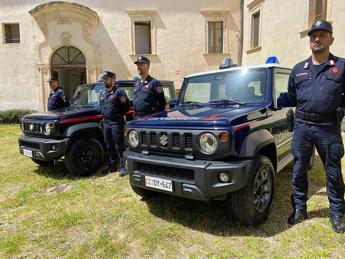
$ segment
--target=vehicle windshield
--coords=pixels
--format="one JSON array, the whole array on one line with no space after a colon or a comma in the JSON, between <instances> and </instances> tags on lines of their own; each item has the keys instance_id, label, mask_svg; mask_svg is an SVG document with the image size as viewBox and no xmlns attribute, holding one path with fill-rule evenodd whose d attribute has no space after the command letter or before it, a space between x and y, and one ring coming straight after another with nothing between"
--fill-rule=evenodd
<instances>
[{"instance_id":1,"label":"vehicle windshield","mask_svg":"<svg viewBox=\"0 0 345 259\"><path fill-rule=\"evenodd\" d=\"M98 106L99 104L99 97L100 91L105 88L104 87L103 83L97 83L99 84L82 85L77 87L77 88L73 97L71 101L71 104L79 106L91 105L92 106Z\"/></svg>"},{"instance_id":2,"label":"vehicle windshield","mask_svg":"<svg viewBox=\"0 0 345 259\"><path fill-rule=\"evenodd\" d=\"M72 99L71 100L71 104L79 106L91 105L92 106L98 106L99 104L99 97L100 93L104 88L104 87L103 83L95 83L97 84L84 85L78 86ZM116 85L126 92L126 93L130 100L133 100L135 87L134 89L135 83L133 82L120 82L116 84ZM167 86L163 86L164 93L168 103L171 98L171 93L170 88L167 84Z\"/></svg>"},{"instance_id":3,"label":"vehicle windshield","mask_svg":"<svg viewBox=\"0 0 345 259\"><path fill-rule=\"evenodd\" d=\"M195 76L185 79L184 84L184 89L181 93L180 104L193 104L197 105L208 104L234 104L241 105L247 103L256 103L265 101L267 88L267 69L263 68L255 69L249 69L243 68L243 69L204 75Z\"/></svg>"},{"instance_id":4,"label":"vehicle windshield","mask_svg":"<svg viewBox=\"0 0 345 259\"><path fill-rule=\"evenodd\" d=\"M133 100L134 96L134 92L135 88L133 83L120 83L118 86L125 91L127 95L130 99L131 100ZM171 87L168 85L163 85L163 89L167 104L168 103L172 97L171 91Z\"/></svg>"}]
</instances>

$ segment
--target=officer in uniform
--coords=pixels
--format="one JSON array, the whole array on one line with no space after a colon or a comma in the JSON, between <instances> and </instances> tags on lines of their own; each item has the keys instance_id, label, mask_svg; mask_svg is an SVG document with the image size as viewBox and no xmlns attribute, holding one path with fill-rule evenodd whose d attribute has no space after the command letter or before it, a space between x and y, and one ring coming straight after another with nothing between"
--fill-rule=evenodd
<instances>
[{"instance_id":1,"label":"officer in uniform","mask_svg":"<svg viewBox=\"0 0 345 259\"><path fill-rule=\"evenodd\" d=\"M103 131L104 139L106 143L107 150L109 154L108 161L108 173L117 172L116 163L119 162L120 166L119 175L123 177L126 173L126 167L125 163L123 159L124 145L124 129L125 123L124 116L130 108L129 100L126 93L120 88L116 87L116 77L114 73L109 71L105 71L102 76L105 88L100 94L100 106L101 112L104 117L103 122Z\"/></svg>"},{"instance_id":2,"label":"officer in uniform","mask_svg":"<svg viewBox=\"0 0 345 259\"><path fill-rule=\"evenodd\" d=\"M64 91L59 85L58 79L55 77L51 77L50 80L48 80L51 91L48 98L47 107L48 111L49 111L62 108L70 106L69 105L69 101L66 99Z\"/></svg>"},{"instance_id":3,"label":"officer in uniform","mask_svg":"<svg viewBox=\"0 0 345 259\"><path fill-rule=\"evenodd\" d=\"M150 61L149 59L143 56L139 56L136 62L138 73L140 77L135 86L135 90L134 94L133 103L135 111L135 117L136 119L147 116L151 114L159 112L164 111L166 104L163 88L160 82L149 75Z\"/></svg>"},{"instance_id":4,"label":"officer in uniform","mask_svg":"<svg viewBox=\"0 0 345 259\"><path fill-rule=\"evenodd\" d=\"M342 220L345 211L344 192L344 184L341 169L341 159L344 154L344 149L341 134L340 124L344 116L345 69L345 59L332 55L329 50L334 40L332 25L326 21L317 21L312 26L308 34L310 38L310 45L312 56L294 66L290 76L287 93L281 95L278 100L278 106L296 106L294 132L292 142L292 152L295 160L292 181L292 199L293 212L288 219L288 224L296 224L307 218L307 198L308 187L307 170L315 146L325 167L327 194L330 205L329 219L335 232L344 232L344 227Z\"/></svg>"}]
</instances>

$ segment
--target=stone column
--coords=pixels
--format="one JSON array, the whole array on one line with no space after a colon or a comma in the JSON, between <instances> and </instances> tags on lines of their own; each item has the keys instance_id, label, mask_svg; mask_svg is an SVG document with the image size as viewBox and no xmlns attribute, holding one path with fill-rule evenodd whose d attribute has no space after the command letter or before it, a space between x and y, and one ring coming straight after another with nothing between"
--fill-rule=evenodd
<instances>
[{"instance_id":1,"label":"stone column","mask_svg":"<svg viewBox=\"0 0 345 259\"><path fill-rule=\"evenodd\" d=\"M45 65L39 65L38 69L39 73L39 77L38 81L40 90L40 94L39 103L40 103L39 107L40 111L46 111L47 109L47 99L50 91L48 86L47 82L49 79L50 73L49 66Z\"/></svg>"}]
</instances>

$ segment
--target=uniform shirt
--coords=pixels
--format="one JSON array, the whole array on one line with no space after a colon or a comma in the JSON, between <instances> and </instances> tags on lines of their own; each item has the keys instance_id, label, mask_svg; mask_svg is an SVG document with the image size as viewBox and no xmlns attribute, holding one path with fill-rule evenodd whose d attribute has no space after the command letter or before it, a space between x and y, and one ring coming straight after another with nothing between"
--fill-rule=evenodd
<instances>
[{"instance_id":1,"label":"uniform shirt","mask_svg":"<svg viewBox=\"0 0 345 259\"><path fill-rule=\"evenodd\" d=\"M319 74L321 71L326 62L318 65L311 64L310 67L310 71L314 74Z\"/></svg>"},{"instance_id":2,"label":"uniform shirt","mask_svg":"<svg viewBox=\"0 0 345 259\"><path fill-rule=\"evenodd\" d=\"M141 82L142 81L138 80L135 86L134 98L133 99L133 104L136 112L144 112L149 114L162 111L165 109L166 103L163 88L160 82L150 76L148 76L145 81Z\"/></svg>"},{"instance_id":3,"label":"uniform shirt","mask_svg":"<svg viewBox=\"0 0 345 259\"><path fill-rule=\"evenodd\" d=\"M63 89L61 87L57 87L55 90L50 92L48 99L47 107L49 111L51 110L63 108L69 106L69 103L65 96Z\"/></svg>"},{"instance_id":4,"label":"uniform shirt","mask_svg":"<svg viewBox=\"0 0 345 259\"><path fill-rule=\"evenodd\" d=\"M103 89L100 93L100 106L101 112L105 119L107 119L114 122L124 122L123 116L125 115L130 108L130 105L129 100L125 91L118 87L114 88L110 91L106 90L108 89Z\"/></svg>"},{"instance_id":5,"label":"uniform shirt","mask_svg":"<svg viewBox=\"0 0 345 259\"><path fill-rule=\"evenodd\" d=\"M335 113L337 108L344 106L345 80L345 59L333 56L331 53L328 60L320 67L315 67L312 63L311 57L306 60L295 65L290 75L288 87L288 93L291 104L291 106L295 106L299 110L306 113Z\"/></svg>"}]
</instances>

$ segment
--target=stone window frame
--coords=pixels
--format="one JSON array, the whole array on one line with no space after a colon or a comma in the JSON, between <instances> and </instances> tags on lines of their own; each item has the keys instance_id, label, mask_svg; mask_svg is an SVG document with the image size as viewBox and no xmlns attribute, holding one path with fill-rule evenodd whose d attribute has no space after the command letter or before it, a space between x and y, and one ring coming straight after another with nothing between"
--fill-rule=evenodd
<instances>
[{"instance_id":1,"label":"stone window frame","mask_svg":"<svg viewBox=\"0 0 345 259\"><path fill-rule=\"evenodd\" d=\"M266 0L252 0L247 6L247 7L249 11L250 22L248 24L249 28L248 29L249 33L248 48L246 52L248 54L250 54L261 50L262 48L262 29L263 9L263 5L265 1ZM252 43L253 31L252 25L253 27L253 16L258 13L260 13L259 30L259 39L258 46L253 47Z\"/></svg>"},{"instance_id":2,"label":"stone window frame","mask_svg":"<svg viewBox=\"0 0 345 259\"><path fill-rule=\"evenodd\" d=\"M127 13L129 15L130 19L130 27L131 43L130 56L137 56L141 55L150 56L156 56L157 54L157 47L156 43L157 41L157 37L155 19L157 12L156 10L128 10ZM135 48L135 23L137 22L150 22L151 28L151 54L136 53Z\"/></svg>"},{"instance_id":3,"label":"stone window frame","mask_svg":"<svg viewBox=\"0 0 345 259\"><path fill-rule=\"evenodd\" d=\"M312 27L311 26L315 21L316 23L317 18L316 13L316 7L315 5L317 0L309 0L308 5L308 27ZM326 20L327 18L327 9L328 1L326 0L321 0L322 2L322 10L320 15L322 20ZM313 1L314 5L314 12L312 15L311 11L310 6Z\"/></svg>"},{"instance_id":4,"label":"stone window frame","mask_svg":"<svg viewBox=\"0 0 345 259\"><path fill-rule=\"evenodd\" d=\"M228 17L231 13L231 11L211 10L201 10L201 12L204 17L204 54L202 55L229 55L229 34ZM208 42L209 42L208 33L208 23L210 22L222 22L223 24L223 49L222 53L209 53Z\"/></svg>"},{"instance_id":5,"label":"stone window frame","mask_svg":"<svg viewBox=\"0 0 345 259\"><path fill-rule=\"evenodd\" d=\"M304 26L302 30L298 33L300 37L300 38L304 38L308 36L308 32L309 32L311 26L310 21L310 8L309 10L310 5L310 1L314 1L312 0L310 0L306 2L305 9L306 14L305 19L303 26ZM325 17L324 18L329 22L332 24L333 23L332 18L333 8L332 10L333 4L333 0L329 0L325 1L326 4L324 12Z\"/></svg>"}]
</instances>

